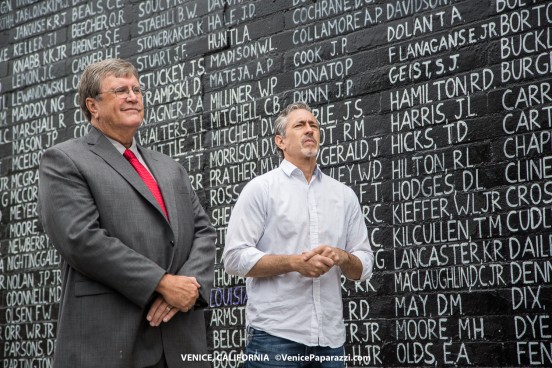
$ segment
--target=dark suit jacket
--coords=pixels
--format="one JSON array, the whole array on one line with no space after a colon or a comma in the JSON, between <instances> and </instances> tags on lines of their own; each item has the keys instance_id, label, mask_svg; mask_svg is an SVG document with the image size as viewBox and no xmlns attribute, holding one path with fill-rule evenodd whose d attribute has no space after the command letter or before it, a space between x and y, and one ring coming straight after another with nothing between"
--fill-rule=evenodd
<instances>
[{"instance_id":1,"label":"dark suit jacket","mask_svg":"<svg viewBox=\"0 0 552 368\"><path fill-rule=\"evenodd\" d=\"M206 352L206 331L203 310L195 309L186 313L178 312L170 322L151 328L145 318L155 294L154 290L164 273L194 276L202 286L200 296L207 302L213 281L213 270L215 250L213 229L191 186L188 175L184 168L171 158L157 152L139 147L140 152L157 181L163 195L169 215L169 224L154 197L130 164L98 130L92 128L87 136L67 141L45 151L40 167L39 196L39 215L44 228L63 259L63 281L54 364L55 368L116 367L147 367L159 361L164 351L169 367L193 366L182 362L181 354ZM207 362L196 365L209 367Z\"/></svg>"}]
</instances>

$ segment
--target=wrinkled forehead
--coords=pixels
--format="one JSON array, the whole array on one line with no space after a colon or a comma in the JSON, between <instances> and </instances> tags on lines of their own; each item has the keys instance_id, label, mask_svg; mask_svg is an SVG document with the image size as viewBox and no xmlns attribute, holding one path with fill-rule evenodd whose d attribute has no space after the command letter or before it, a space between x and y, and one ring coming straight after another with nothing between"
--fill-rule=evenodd
<instances>
[{"instance_id":1,"label":"wrinkled forehead","mask_svg":"<svg viewBox=\"0 0 552 368\"><path fill-rule=\"evenodd\" d=\"M309 124L314 123L318 125L319 125L318 121L317 120L313 114L307 110L301 109L297 109L290 112L287 117L287 122L286 129L291 123L300 122L308 122Z\"/></svg>"}]
</instances>

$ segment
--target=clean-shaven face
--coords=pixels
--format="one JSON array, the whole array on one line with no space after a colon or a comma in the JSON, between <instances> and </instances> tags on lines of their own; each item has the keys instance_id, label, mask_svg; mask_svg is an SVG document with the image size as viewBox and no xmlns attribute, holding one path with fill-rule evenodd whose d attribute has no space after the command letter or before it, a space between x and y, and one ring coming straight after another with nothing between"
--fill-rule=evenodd
<instances>
[{"instance_id":1,"label":"clean-shaven face","mask_svg":"<svg viewBox=\"0 0 552 368\"><path fill-rule=\"evenodd\" d=\"M125 77L116 77L112 75L108 75L102 82L101 87L101 94L96 99L97 112L94 116L99 128L109 137L111 132L130 130L136 130L140 125L144 117L144 108L141 94L136 94L131 90L140 86L138 81L135 76ZM128 89L132 92L125 97L118 96L112 91Z\"/></svg>"}]
</instances>

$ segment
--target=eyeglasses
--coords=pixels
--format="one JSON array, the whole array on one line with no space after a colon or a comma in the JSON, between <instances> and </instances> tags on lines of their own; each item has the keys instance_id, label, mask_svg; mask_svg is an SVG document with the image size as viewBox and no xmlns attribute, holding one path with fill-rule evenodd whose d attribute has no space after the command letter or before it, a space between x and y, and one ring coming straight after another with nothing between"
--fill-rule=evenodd
<instances>
[{"instance_id":1,"label":"eyeglasses","mask_svg":"<svg viewBox=\"0 0 552 368\"><path fill-rule=\"evenodd\" d=\"M130 92L132 91L136 96L140 96L147 90L143 87L134 87L130 89L127 87L121 87L116 89L100 92L99 91L98 95L105 93L112 93L116 95L117 97L122 98L126 98L130 97Z\"/></svg>"}]
</instances>

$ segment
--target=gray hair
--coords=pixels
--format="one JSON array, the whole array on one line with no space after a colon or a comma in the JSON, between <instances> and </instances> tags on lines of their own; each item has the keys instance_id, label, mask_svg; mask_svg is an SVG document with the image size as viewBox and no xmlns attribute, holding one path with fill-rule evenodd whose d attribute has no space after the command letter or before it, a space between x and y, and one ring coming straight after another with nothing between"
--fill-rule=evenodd
<instances>
[{"instance_id":1,"label":"gray hair","mask_svg":"<svg viewBox=\"0 0 552 368\"><path fill-rule=\"evenodd\" d=\"M128 61L121 59L109 59L88 65L81 76L77 89L79 104L87 119L91 122L91 114L86 105L86 98L96 98L101 91L101 83L108 75L112 75L115 77L127 77L134 76L138 79L138 72L134 65Z\"/></svg>"},{"instance_id":2,"label":"gray hair","mask_svg":"<svg viewBox=\"0 0 552 368\"><path fill-rule=\"evenodd\" d=\"M285 137L286 131L287 121L287 117L292 111L300 109L305 110L309 112L313 112L312 111L309 105L303 102L296 102L298 103L293 103L286 106L279 114L275 120L273 125L275 134L280 136ZM278 146L277 148L280 153L283 158L284 156L283 152Z\"/></svg>"},{"instance_id":3,"label":"gray hair","mask_svg":"<svg viewBox=\"0 0 552 368\"><path fill-rule=\"evenodd\" d=\"M292 111L300 109L306 110L312 112L311 108L306 103L300 102L292 103L287 106L281 111L277 117L274 122L274 128L275 134L285 137L285 133L287 122L287 117Z\"/></svg>"}]
</instances>

